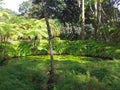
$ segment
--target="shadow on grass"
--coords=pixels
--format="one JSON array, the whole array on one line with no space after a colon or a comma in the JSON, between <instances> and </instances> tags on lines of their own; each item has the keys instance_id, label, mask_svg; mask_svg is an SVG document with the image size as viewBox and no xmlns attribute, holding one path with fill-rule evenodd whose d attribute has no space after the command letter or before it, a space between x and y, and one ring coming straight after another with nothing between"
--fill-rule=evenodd
<instances>
[{"instance_id":1,"label":"shadow on grass","mask_svg":"<svg viewBox=\"0 0 120 90\"><path fill-rule=\"evenodd\" d=\"M83 57L80 57L76 58L67 59L64 61L61 57L61 61L59 60L55 60L56 80L56 84L55 86L56 90L114 90L115 86L116 85L117 85L116 90L118 90L120 89L119 82L120 80L119 75L120 63L118 64L113 61L107 62L100 59L93 58ZM64 59L68 57L67 56L63 56ZM72 60L74 59L79 59L77 60Z\"/></svg>"},{"instance_id":2,"label":"shadow on grass","mask_svg":"<svg viewBox=\"0 0 120 90\"><path fill-rule=\"evenodd\" d=\"M48 64L48 60L46 59L42 60L43 58L33 57L25 57L27 58L21 57L23 58L17 58L9 61L7 65L3 66L0 67L0 90L46 90L46 82L48 77L47 74Z\"/></svg>"},{"instance_id":3,"label":"shadow on grass","mask_svg":"<svg viewBox=\"0 0 120 90\"><path fill-rule=\"evenodd\" d=\"M54 64L55 62L55 83L54 90L114 90L115 87L117 89L115 90L119 90L120 88L120 83L119 85L120 79L119 77L120 73L119 74L120 67L120 63L112 61L111 62L107 62L102 60L97 60L94 58L72 56L68 55L70 56L57 56L53 57L55 58ZM17 58L9 61L7 65L3 66L0 67L0 90L46 90L46 84L48 76L47 74L49 67L49 56L33 56L35 57L29 56L31 57L27 57Z\"/></svg>"}]
</instances>

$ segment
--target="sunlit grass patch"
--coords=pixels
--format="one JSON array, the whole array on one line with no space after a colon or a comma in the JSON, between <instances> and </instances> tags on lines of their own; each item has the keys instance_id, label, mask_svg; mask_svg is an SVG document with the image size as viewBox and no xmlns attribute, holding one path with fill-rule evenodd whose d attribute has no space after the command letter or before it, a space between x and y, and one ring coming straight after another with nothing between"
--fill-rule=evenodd
<instances>
[{"instance_id":1,"label":"sunlit grass patch","mask_svg":"<svg viewBox=\"0 0 120 90\"><path fill-rule=\"evenodd\" d=\"M120 79L120 61L118 60L104 60L97 58L88 57L84 57L68 55L57 55L59 56L54 56L54 60L55 76L55 90L89 90L87 89L94 90L114 90L115 87L117 89L115 90L119 90L120 89L119 85ZM19 90L17 89L24 90L46 90L48 74L50 58L49 56L29 56L27 57L15 58L11 60L7 61L9 62L3 66L0 67L0 90Z\"/></svg>"}]
</instances>

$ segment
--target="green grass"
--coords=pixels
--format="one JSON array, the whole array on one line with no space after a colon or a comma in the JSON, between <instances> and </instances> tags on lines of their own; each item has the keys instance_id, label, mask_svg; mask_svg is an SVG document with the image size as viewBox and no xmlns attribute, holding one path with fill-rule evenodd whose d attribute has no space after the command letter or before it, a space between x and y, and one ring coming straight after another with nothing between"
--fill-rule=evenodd
<instances>
[{"instance_id":1,"label":"green grass","mask_svg":"<svg viewBox=\"0 0 120 90\"><path fill-rule=\"evenodd\" d=\"M120 88L120 61L118 60L112 60L114 61L107 60L105 61L101 59L96 58L84 57L73 56L69 55L70 56L55 56L55 83L54 90L119 90ZM8 63L2 66L0 66L0 90L46 90L46 84L48 76L49 62L49 56L34 56L29 57L23 57L10 60Z\"/></svg>"}]
</instances>

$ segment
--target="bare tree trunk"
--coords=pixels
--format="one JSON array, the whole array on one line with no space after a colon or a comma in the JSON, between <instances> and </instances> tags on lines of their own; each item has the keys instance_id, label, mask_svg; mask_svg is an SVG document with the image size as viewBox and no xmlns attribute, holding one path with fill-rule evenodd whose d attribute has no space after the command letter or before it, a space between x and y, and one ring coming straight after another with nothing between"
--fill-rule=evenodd
<instances>
[{"instance_id":1,"label":"bare tree trunk","mask_svg":"<svg viewBox=\"0 0 120 90\"><path fill-rule=\"evenodd\" d=\"M98 30L97 26L98 18L98 0L95 0L94 9L95 7L94 20L94 29L95 27L94 34L94 39L97 40L97 36L99 36L97 34Z\"/></svg>"},{"instance_id":2,"label":"bare tree trunk","mask_svg":"<svg viewBox=\"0 0 120 90\"><path fill-rule=\"evenodd\" d=\"M50 48L50 65L49 76L47 84L48 86L47 85L47 90L53 90L54 86L54 64L53 51L52 38L51 30L49 22L48 17L46 10L46 7L43 6L44 13L44 17L46 22L48 33L48 40ZM42 3L44 3L44 0L42 0Z\"/></svg>"},{"instance_id":3,"label":"bare tree trunk","mask_svg":"<svg viewBox=\"0 0 120 90\"><path fill-rule=\"evenodd\" d=\"M52 38L50 27L49 22L47 17L45 17L45 19L47 27L49 37L48 42L49 40L50 50L50 68L49 73L50 77L49 75L48 86L48 90L53 90L54 78L54 62L53 55L53 51Z\"/></svg>"},{"instance_id":4,"label":"bare tree trunk","mask_svg":"<svg viewBox=\"0 0 120 90\"><path fill-rule=\"evenodd\" d=\"M84 0L82 0L82 27L80 35L81 39L84 40L85 38L85 9Z\"/></svg>"},{"instance_id":5,"label":"bare tree trunk","mask_svg":"<svg viewBox=\"0 0 120 90\"><path fill-rule=\"evenodd\" d=\"M102 38L100 34L101 30L100 32L101 20L101 10L102 12L101 8L102 10L101 6L102 8L100 0L98 2L98 23L97 27L98 33L99 38L97 39L101 39Z\"/></svg>"},{"instance_id":6,"label":"bare tree trunk","mask_svg":"<svg viewBox=\"0 0 120 90\"><path fill-rule=\"evenodd\" d=\"M81 35L82 33L81 39L84 40L85 38L85 9L84 0L82 0L82 28Z\"/></svg>"},{"instance_id":7,"label":"bare tree trunk","mask_svg":"<svg viewBox=\"0 0 120 90\"><path fill-rule=\"evenodd\" d=\"M91 0L89 0L89 6L92 13L92 15L94 15L94 11L91 4Z\"/></svg>"}]
</instances>

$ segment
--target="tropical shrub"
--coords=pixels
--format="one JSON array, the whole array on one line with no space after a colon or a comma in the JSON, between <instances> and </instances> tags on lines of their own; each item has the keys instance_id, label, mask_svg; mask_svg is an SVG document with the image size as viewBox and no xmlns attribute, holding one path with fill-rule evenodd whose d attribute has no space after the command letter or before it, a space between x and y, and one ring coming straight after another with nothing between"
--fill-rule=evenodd
<instances>
[{"instance_id":1,"label":"tropical shrub","mask_svg":"<svg viewBox=\"0 0 120 90\"><path fill-rule=\"evenodd\" d=\"M57 54L65 54L78 55L82 55L91 56L105 58L111 59L116 58L120 58L119 56L120 52L119 45L115 44L98 41L97 42L92 40L79 41L81 40L73 41L65 40L53 39L53 45L54 53ZM48 44L46 49L49 50L48 46L49 48Z\"/></svg>"}]
</instances>

